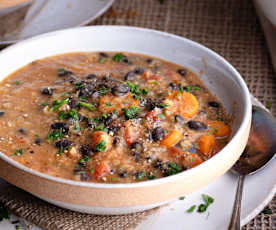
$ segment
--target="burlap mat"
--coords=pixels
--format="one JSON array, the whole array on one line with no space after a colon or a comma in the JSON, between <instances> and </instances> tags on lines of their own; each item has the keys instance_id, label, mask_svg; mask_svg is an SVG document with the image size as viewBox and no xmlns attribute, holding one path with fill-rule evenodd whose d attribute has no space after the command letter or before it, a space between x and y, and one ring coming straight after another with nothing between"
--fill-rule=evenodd
<instances>
[{"instance_id":1,"label":"burlap mat","mask_svg":"<svg viewBox=\"0 0 276 230\"><path fill-rule=\"evenodd\" d=\"M112 9L90 25L127 25L150 28L165 31L183 36L198 42L214 50L223 56L233 64L243 76L252 94L264 103L271 100L273 102L272 109L273 114L276 115L276 78L270 60L264 37L251 0L162 0L116 0ZM54 229L71 230L81 229L108 230L121 230L132 229L142 220L148 215L156 210L134 214L119 216L96 216L77 213L61 209L39 200L21 191L11 188L12 189L0 192L0 201L4 202L14 213L29 220L45 229L54 230ZM273 215L260 214L242 229L244 230L276 230L276 196L269 205L273 212Z\"/></svg>"}]
</instances>

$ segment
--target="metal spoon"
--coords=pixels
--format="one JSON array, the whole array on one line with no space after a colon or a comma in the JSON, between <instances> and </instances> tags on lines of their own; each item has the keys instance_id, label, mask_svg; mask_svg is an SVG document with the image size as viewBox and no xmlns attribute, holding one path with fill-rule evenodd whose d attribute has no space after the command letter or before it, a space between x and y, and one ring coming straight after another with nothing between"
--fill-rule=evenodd
<instances>
[{"instance_id":1,"label":"metal spoon","mask_svg":"<svg viewBox=\"0 0 276 230\"><path fill-rule=\"evenodd\" d=\"M247 145L243 153L240 158L231 169L232 172L238 175L238 184L236 192L235 202L233 208L231 220L227 230L240 230L240 215L241 203L243 187L244 179L246 175L251 175L255 173L264 168L271 159L275 156L276 150L276 119L269 113L263 109L257 106L253 106L252 111L252 121L250 133Z\"/></svg>"}]
</instances>

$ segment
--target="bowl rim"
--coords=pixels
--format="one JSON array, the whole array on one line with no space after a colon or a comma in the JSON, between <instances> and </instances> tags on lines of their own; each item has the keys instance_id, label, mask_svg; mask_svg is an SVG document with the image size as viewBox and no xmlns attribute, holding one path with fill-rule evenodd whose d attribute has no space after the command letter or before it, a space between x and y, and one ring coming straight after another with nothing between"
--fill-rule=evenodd
<instances>
[{"instance_id":1,"label":"bowl rim","mask_svg":"<svg viewBox=\"0 0 276 230\"><path fill-rule=\"evenodd\" d=\"M235 134L222 150L217 154L201 164L195 167L174 175L153 180L129 183L106 183L88 182L76 181L59 177L56 177L34 170L23 165L4 154L5 153L0 152L0 158L13 166L33 175L52 181L68 185L91 188L112 189L117 189L136 188L159 185L164 183L176 181L185 174L187 176L192 175L197 170L199 171L201 168L206 167L214 161L226 154L234 145L238 144L239 140L242 136L248 127L248 124L251 120L251 110L252 106L250 93L245 82L237 70L225 59L220 55L208 48L192 40L173 34L161 31L139 27L110 25L106 26L98 25L96 26L88 26L65 29L47 33L32 37L10 46L1 51L0 52L0 56L2 56L14 49L41 39L47 39L47 37L56 36L62 33L69 32L85 31L102 30L110 29L111 30L125 30L127 31L132 30L132 32L149 33L155 35L168 37L174 39L181 40L207 52L211 56L220 61L228 69L238 82L243 94L245 101L245 109L241 123ZM3 81L7 76L2 79Z\"/></svg>"}]
</instances>

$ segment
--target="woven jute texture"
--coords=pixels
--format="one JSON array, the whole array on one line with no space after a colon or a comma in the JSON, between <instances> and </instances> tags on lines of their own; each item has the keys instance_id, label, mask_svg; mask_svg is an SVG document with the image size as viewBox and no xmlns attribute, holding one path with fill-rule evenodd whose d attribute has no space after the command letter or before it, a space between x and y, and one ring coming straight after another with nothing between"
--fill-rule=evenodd
<instances>
[{"instance_id":1,"label":"woven jute texture","mask_svg":"<svg viewBox=\"0 0 276 230\"><path fill-rule=\"evenodd\" d=\"M243 76L252 94L262 102L273 101L271 111L276 116L276 78L270 60L264 37L251 0L166 0L162 1L154 0L116 0L111 10L90 25L126 25L151 28L176 34L189 38L202 44L212 49L222 55L234 65ZM20 190L10 187L10 188L0 192L0 201L4 202L14 213L29 220L45 229L54 230L80 230L84 229L103 230L121 230L132 229L155 210L130 215L114 216L95 216L73 212L53 206L34 197ZM268 206L274 214L270 215L260 214L242 229L244 230L276 230L276 196Z\"/></svg>"}]
</instances>

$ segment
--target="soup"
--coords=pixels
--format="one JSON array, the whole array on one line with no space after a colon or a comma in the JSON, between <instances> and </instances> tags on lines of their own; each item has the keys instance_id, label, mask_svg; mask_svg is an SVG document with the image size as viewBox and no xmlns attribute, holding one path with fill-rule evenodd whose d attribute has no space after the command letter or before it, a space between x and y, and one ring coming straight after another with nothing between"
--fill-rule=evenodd
<instances>
[{"instance_id":1,"label":"soup","mask_svg":"<svg viewBox=\"0 0 276 230\"><path fill-rule=\"evenodd\" d=\"M226 113L221 103L203 84L195 73L184 67L156 58L138 54L124 53L71 53L50 57L33 62L15 72L3 80L0 85L0 150L9 157L28 167L49 175L73 180L108 183L126 183L144 181L173 175L194 167L209 159L221 150L228 142L231 132L231 119Z\"/></svg>"}]
</instances>

